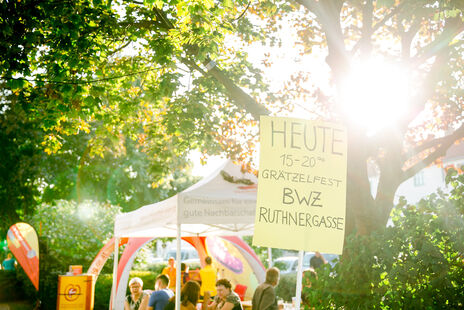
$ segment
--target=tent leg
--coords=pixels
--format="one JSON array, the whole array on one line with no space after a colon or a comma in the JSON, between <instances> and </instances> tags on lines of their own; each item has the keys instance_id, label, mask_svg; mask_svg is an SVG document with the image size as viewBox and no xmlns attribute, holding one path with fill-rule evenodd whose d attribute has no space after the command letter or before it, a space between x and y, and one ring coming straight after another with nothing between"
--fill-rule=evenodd
<instances>
[{"instance_id":1,"label":"tent leg","mask_svg":"<svg viewBox=\"0 0 464 310\"><path fill-rule=\"evenodd\" d=\"M116 307L116 298L117 288L118 266L119 246L119 238L115 237L114 240L114 256L113 273L113 277L112 292L111 297L112 295L112 301L110 304L110 310L115 309Z\"/></svg>"},{"instance_id":2,"label":"tent leg","mask_svg":"<svg viewBox=\"0 0 464 310\"><path fill-rule=\"evenodd\" d=\"M299 310L300 308L301 301L302 281L302 269L303 261L304 251L300 250L299 252L298 259L298 266L296 284L296 292L295 309Z\"/></svg>"},{"instance_id":3,"label":"tent leg","mask_svg":"<svg viewBox=\"0 0 464 310\"><path fill-rule=\"evenodd\" d=\"M272 248L268 247L268 268L269 268L273 267L272 252Z\"/></svg>"},{"instance_id":4,"label":"tent leg","mask_svg":"<svg viewBox=\"0 0 464 310\"><path fill-rule=\"evenodd\" d=\"M176 292L175 296L176 301L175 306L175 310L180 310L181 287L181 224L177 224L177 236L176 240L177 244L176 259Z\"/></svg>"}]
</instances>

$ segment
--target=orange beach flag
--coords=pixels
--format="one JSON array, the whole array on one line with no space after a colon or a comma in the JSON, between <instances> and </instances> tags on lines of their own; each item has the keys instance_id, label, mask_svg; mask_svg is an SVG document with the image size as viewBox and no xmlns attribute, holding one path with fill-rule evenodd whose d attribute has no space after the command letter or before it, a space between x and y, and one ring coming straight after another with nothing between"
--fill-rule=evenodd
<instances>
[{"instance_id":1,"label":"orange beach flag","mask_svg":"<svg viewBox=\"0 0 464 310\"><path fill-rule=\"evenodd\" d=\"M18 262L24 270L37 290L39 286L39 247L37 234L33 227L26 223L17 223L12 225L8 231L7 236L8 247L15 257Z\"/></svg>"}]
</instances>

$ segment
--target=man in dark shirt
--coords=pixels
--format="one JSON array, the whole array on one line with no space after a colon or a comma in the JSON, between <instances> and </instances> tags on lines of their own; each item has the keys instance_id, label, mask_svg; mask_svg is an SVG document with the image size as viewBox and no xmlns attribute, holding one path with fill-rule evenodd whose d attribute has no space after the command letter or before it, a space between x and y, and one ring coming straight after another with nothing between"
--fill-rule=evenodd
<instances>
[{"instance_id":1,"label":"man in dark shirt","mask_svg":"<svg viewBox=\"0 0 464 310\"><path fill-rule=\"evenodd\" d=\"M280 273L278 268L272 267L267 270L266 275L266 281L258 286L255 291L252 300L252 310L277 310L278 308L276 296L275 291L275 287L279 284L279 279Z\"/></svg>"},{"instance_id":2,"label":"man in dark shirt","mask_svg":"<svg viewBox=\"0 0 464 310\"><path fill-rule=\"evenodd\" d=\"M315 254L310 260L310 267L311 267L315 270L321 266L327 263L327 262L324 257L319 253L321 252L315 252Z\"/></svg>"},{"instance_id":3,"label":"man in dark shirt","mask_svg":"<svg viewBox=\"0 0 464 310\"><path fill-rule=\"evenodd\" d=\"M156 278L155 287L155 291L151 294L148 305L148 310L163 310L165 306L174 295L173 291L168 288L170 279L167 275L161 274Z\"/></svg>"}]
</instances>

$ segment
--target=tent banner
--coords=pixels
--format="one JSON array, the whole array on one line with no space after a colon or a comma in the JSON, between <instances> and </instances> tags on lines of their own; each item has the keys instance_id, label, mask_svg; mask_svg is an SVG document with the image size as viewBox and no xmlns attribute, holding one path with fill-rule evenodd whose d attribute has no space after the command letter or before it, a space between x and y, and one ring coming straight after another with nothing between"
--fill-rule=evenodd
<instances>
[{"instance_id":1,"label":"tent banner","mask_svg":"<svg viewBox=\"0 0 464 310\"><path fill-rule=\"evenodd\" d=\"M143 247L145 244L154 239L155 238L149 237L143 238L128 238L127 243L120 260L118 264L118 268L116 290L116 300L114 309L112 306L113 296L111 296L110 303L110 309L120 310L124 310L124 299L126 295L128 282L129 278L129 273L131 269L136 256L141 247Z\"/></svg>"},{"instance_id":2,"label":"tent banner","mask_svg":"<svg viewBox=\"0 0 464 310\"><path fill-rule=\"evenodd\" d=\"M342 254L345 225L347 158L347 135L346 128L340 124L291 118L282 118L262 116L260 120L260 160L258 189L253 244L260 246L338 254Z\"/></svg>"},{"instance_id":3,"label":"tent banner","mask_svg":"<svg viewBox=\"0 0 464 310\"><path fill-rule=\"evenodd\" d=\"M113 237L105 244L94 259L89 268L86 274L91 274L95 276L93 279L96 281L103 267L110 256L114 251L114 246L115 238ZM127 243L128 242L128 238L120 238L119 241L119 247Z\"/></svg>"},{"instance_id":4,"label":"tent banner","mask_svg":"<svg viewBox=\"0 0 464 310\"><path fill-rule=\"evenodd\" d=\"M191 188L186 190L178 195L178 221L184 224L207 224L211 225L237 223L244 224L253 224L255 215L257 187L257 179L255 175L242 172L238 165L228 164L212 178L204 180L203 186L196 185Z\"/></svg>"},{"instance_id":5,"label":"tent banner","mask_svg":"<svg viewBox=\"0 0 464 310\"><path fill-rule=\"evenodd\" d=\"M33 227L26 223L16 223L10 227L7 233L7 242L10 250L29 278L36 289L38 291L39 283L39 246L37 234Z\"/></svg>"},{"instance_id":6,"label":"tent banner","mask_svg":"<svg viewBox=\"0 0 464 310\"><path fill-rule=\"evenodd\" d=\"M245 192L244 197L239 197L241 193L237 191L236 197L212 198L205 196L197 196L189 195L188 193L179 195L180 198L178 207L179 217L179 221L183 223L190 224L200 223L207 224L251 223L252 224L254 221L256 201L252 195L245 196L249 193ZM227 195L226 191L223 196ZM237 189L241 186L237 185ZM256 188L254 193L256 196Z\"/></svg>"}]
</instances>

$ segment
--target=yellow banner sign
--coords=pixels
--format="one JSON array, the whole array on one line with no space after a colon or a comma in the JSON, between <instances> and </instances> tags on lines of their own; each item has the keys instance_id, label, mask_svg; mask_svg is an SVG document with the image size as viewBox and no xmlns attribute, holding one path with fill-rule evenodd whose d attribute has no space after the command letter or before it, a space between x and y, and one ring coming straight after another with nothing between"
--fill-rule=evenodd
<instances>
[{"instance_id":1,"label":"yellow banner sign","mask_svg":"<svg viewBox=\"0 0 464 310\"><path fill-rule=\"evenodd\" d=\"M342 254L345 226L347 157L347 138L346 129L339 124L290 118L281 118L262 116L260 122L260 163L258 185L257 203L253 244L260 246L338 254Z\"/></svg>"}]
</instances>

